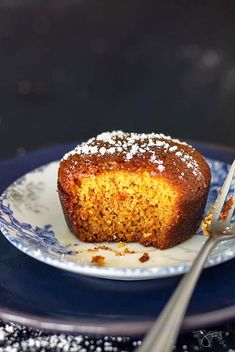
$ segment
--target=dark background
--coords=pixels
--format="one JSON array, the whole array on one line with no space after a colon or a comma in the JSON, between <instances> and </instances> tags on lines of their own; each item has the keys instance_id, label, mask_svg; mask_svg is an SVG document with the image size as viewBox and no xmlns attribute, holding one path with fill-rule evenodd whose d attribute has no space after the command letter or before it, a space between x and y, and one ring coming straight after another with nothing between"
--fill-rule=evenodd
<instances>
[{"instance_id":1,"label":"dark background","mask_svg":"<svg viewBox=\"0 0 235 352\"><path fill-rule=\"evenodd\" d=\"M105 130L120 129L145 132L152 131L161 132L177 137L235 146L235 1L179 1L133 0L118 1L110 0L85 0L29 1L1 0L0 7L0 158L4 158L36 148L85 139Z\"/></svg>"}]
</instances>

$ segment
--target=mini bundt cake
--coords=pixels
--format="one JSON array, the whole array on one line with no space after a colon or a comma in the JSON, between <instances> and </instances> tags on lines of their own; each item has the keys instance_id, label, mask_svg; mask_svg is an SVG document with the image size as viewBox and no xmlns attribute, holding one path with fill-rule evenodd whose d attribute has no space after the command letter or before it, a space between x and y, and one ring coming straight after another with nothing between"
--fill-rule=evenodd
<instances>
[{"instance_id":1,"label":"mini bundt cake","mask_svg":"<svg viewBox=\"0 0 235 352\"><path fill-rule=\"evenodd\" d=\"M58 192L66 220L69 228L80 240L89 242L116 241L131 242L136 241L146 246L154 246L161 249L169 248L191 237L197 229L201 221L210 185L210 169L202 155L193 148L185 143L160 134L148 134L126 133L119 131L103 133L78 146L72 151L66 154L60 164L58 174Z\"/></svg>"}]
</instances>

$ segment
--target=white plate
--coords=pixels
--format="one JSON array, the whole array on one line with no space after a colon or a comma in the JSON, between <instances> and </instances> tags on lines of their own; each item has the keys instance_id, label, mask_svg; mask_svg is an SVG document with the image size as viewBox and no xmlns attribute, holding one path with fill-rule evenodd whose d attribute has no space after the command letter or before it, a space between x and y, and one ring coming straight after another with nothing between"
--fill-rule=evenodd
<instances>
[{"instance_id":1,"label":"white plate","mask_svg":"<svg viewBox=\"0 0 235 352\"><path fill-rule=\"evenodd\" d=\"M206 239L203 235L198 233L190 239L170 249L162 251L152 247L144 247L137 243L133 243L122 245L118 243L85 243L80 241L69 231L65 222L57 192L57 178L58 162L53 162L30 172L9 186L0 198L0 215L1 231L10 242L21 251L40 261L62 269L96 277L125 280L134 280L166 277L183 273L188 270L193 259ZM208 160L213 176L207 207L215 200L217 192L228 172L228 165L222 162L212 160ZM235 256L235 240L219 244L207 261L206 266L212 266L225 261ZM102 267L91 265L92 256L100 255L104 257L106 265ZM144 252L149 252L150 259L142 264L139 259ZM117 252L124 253L125 247L136 252L131 254L117 255ZM93 249L104 245L111 250Z\"/></svg>"}]
</instances>

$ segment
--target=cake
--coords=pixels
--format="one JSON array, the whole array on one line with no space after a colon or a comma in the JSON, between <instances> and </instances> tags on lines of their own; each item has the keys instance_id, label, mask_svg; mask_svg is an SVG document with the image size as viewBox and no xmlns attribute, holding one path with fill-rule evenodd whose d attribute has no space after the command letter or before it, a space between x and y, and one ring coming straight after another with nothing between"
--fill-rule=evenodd
<instances>
[{"instance_id":1,"label":"cake","mask_svg":"<svg viewBox=\"0 0 235 352\"><path fill-rule=\"evenodd\" d=\"M203 156L190 145L162 134L149 134L127 133L119 131L103 133L79 145L73 150L67 153L60 162L58 173L58 192L65 218L71 232L77 236L80 240L88 242L118 241L127 242L138 242L145 246L153 246L161 249L165 249L176 245L189 238L195 233L201 221L209 189L211 176L209 167Z\"/></svg>"}]
</instances>

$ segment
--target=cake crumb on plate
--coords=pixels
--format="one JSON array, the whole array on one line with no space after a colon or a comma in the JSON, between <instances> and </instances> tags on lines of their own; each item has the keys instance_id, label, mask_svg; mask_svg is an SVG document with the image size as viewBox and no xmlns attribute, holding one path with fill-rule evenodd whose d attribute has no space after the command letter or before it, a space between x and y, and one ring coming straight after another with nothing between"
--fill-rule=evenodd
<instances>
[{"instance_id":1,"label":"cake crumb on plate","mask_svg":"<svg viewBox=\"0 0 235 352\"><path fill-rule=\"evenodd\" d=\"M149 254L148 253L144 253L139 259L139 261L143 263L149 260L150 258L149 259Z\"/></svg>"},{"instance_id":2,"label":"cake crumb on plate","mask_svg":"<svg viewBox=\"0 0 235 352\"><path fill-rule=\"evenodd\" d=\"M91 262L91 263L96 265L99 266L104 266L105 264L105 258L103 256L97 255L98 256L93 256Z\"/></svg>"}]
</instances>

